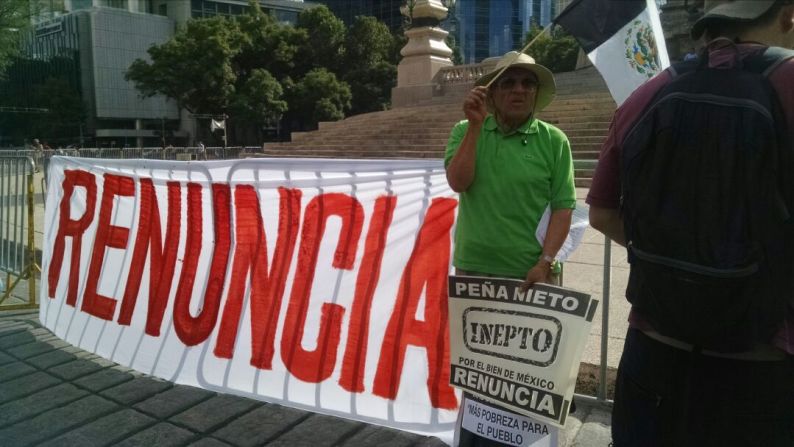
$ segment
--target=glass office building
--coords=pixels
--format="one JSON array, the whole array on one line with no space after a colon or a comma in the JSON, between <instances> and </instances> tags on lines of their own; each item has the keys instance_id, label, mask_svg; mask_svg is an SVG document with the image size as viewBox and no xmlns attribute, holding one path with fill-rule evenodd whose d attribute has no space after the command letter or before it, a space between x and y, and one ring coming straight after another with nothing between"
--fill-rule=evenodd
<instances>
[{"instance_id":1,"label":"glass office building","mask_svg":"<svg viewBox=\"0 0 794 447\"><path fill-rule=\"evenodd\" d=\"M458 43L463 62L467 64L478 63L489 57L499 56L511 50L520 48L523 39L533 23L545 27L554 17L559 3L554 0L456 0L454 8L454 13L444 22L444 27L454 35Z\"/></svg>"}]
</instances>

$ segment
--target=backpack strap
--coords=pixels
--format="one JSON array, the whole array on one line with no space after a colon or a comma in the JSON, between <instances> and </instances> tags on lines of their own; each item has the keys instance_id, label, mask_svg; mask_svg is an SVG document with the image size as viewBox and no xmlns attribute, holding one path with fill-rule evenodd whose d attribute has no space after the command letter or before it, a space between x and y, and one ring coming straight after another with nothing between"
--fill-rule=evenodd
<instances>
[{"instance_id":1,"label":"backpack strap","mask_svg":"<svg viewBox=\"0 0 794 447\"><path fill-rule=\"evenodd\" d=\"M779 47L768 47L765 51L746 57L742 62L743 69L748 71L762 74L763 77L767 78L781 65L790 59L794 57L794 51ZM702 52L700 60L695 60L679 62L672 65L668 68L672 78L675 78L686 73L694 71L700 68L705 68L708 63L708 51Z\"/></svg>"},{"instance_id":2,"label":"backpack strap","mask_svg":"<svg viewBox=\"0 0 794 447\"><path fill-rule=\"evenodd\" d=\"M781 65L785 62L794 57L794 51L779 47L768 47L767 49L754 55L748 57L744 59L744 66L746 70L753 72L758 73L767 78Z\"/></svg>"}]
</instances>

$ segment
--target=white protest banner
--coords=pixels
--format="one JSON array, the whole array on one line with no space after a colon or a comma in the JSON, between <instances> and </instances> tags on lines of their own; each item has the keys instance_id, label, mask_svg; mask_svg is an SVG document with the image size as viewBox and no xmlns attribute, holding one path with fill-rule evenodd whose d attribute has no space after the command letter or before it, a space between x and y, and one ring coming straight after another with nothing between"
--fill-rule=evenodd
<instances>
[{"instance_id":1,"label":"white protest banner","mask_svg":"<svg viewBox=\"0 0 794 447\"><path fill-rule=\"evenodd\" d=\"M434 436L450 443L460 397L449 383L447 281L457 198L447 185L441 161L268 159L202 162L52 158L46 204L40 321L65 341L119 363L171 381Z\"/></svg>"},{"instance_id":2,"label":"white protest banner","mask_svg":"<svg viewBox=\"0 0 794 447\"><path fill-rule=\"evenodd\" d=\"M449 276L449 306L451 350L451 384L499 406L559 427L564 427L574 389L581 356L598 302L584 293L545 284L536 284L526 292L519 291L522 281L497 278Z\"/></svg>"}]
</instances>

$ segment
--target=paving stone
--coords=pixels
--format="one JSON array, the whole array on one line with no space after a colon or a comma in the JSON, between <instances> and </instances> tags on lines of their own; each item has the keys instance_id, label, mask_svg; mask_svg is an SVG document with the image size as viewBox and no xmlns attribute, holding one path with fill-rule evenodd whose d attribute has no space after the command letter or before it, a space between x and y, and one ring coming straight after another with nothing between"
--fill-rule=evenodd
<instances>
[{"instance_id":1,"label":"paving stone","mask_svg":"<svg viewBox=\"0 0 794 447\"><path fill-rule=\"evenodd\" d=\"M114 367L112 368L105 368L96 372L73 381L75 385L93 392L97 392L131 380L135 377L131 374Z\"/></svg>"},{"instance_id":2,"label":"paving stone","mask_svg":"<svg viewBox=\"0 0 794 447\"><path fill-rule=\"evenodd\" d=\"M288 447L310 445L314 447L329 446L334 445L351 433L359 429L363 424L360 422L318 414L313 414L312 416L271 442L267 445L274 447L281 446Z\"/></svg>"},{"instance_id":3,"label":"paving stone","mask_svg":"<svg viewBox=\"0 0 794 447\"><path fill-rule=\"evenodd\" d=\"M349 447L371 446L388 447L395 447L412 446L424 437L419 435L389 428L369 425L354 434L337 445Z\"/></svg>"},{"instance_id":4,"label":"paving stone","mask_svg":"<svg viewBox=\"0 0 794 447\"><path fill-rule=\"evenodd\" d=\"M11 446L22 446L39 443L60 434L65 431L78 425L94 419L101 415L106 414L119 407L115 404L96 395L91 395L62 407L50 410L31 419L27 419L4 429L0 430L0 440Z\"/></svg>"},{"instance_id":5,"label":"paving stone","mask_svg":"<svg viewBox=\"0 0 794 447\"><path fill-rule=\"evenodd\" d=\"M170 447L183 445L191 439L198 436L192 432L168 423L159 423L128 438L115 444L115 447Z\"/></svg>"},{"instance_id":6,"label":"paving stone","mask_svg":"<svg viewBox=\"0 0 794 447\"><path fill-rule=\"evenodd\" d=\"M1 327L0 328L0 339L15 334L28 331L33 329L33 327L27 324L16 322L12 322L14 323ZM4 347L4 345L0 345L0 347Z\"/></svg>"},{"instance_id":7,"label":"paving stone","mask_svg":"<svg viewBox=\"0 0 794 447\"><path fill-rule=\"evenodd\" d=\"M0 352L0 365L1 365L15 361L16 359L8 355L3 352Z\"/></svg>"},{"instance_id":8,"label":"paving stone","mask_svg":"<svg viewBox=\"0 0 794 447\"><path fill-rule=\"evenodd\" d=\"M86 359L88 359L93 362L102 367L111 367L116 365L116 363L111 360L95 355L93 356Z\"/></svg>"},{"instance_id":9,"label":"paving stone","mask_svg":"<svg viewBox=\"0 0 794 447\"><path fill-rule=\"evenodd\" d=\"M121 440L130 434L138 431L156 422L156 420L131 409L124 409L88 423L42 444L43 447L81 447L113 445L117 441Z\"/></svg>"},{"instance_id":10,"label":"paving stone","mask_svg":"<svg viewBox=\"0 0 794 447\"><path fill-rule=\"evenodd\" d=\"M604 407L594 406L592 410L587 414L586 418L582 421L582 425L573 441L569 445L573 447L600 446L606 446L610 445L612 441L611 434L611 411Z\"/></svg>"},{"instance_id":11,"label":"paving stone","mask_svg":"<svg viewBox=\"0 0 794 447\"><path fill-rule=\"evenodd\" d=\"M32 373L36 371L34 368L22 362L16 361L17 362L8 363L0 366L0 382L11 380L23 375Z\"/></svg>"},{"instance_id":12,"label":"paving stone","mask_svg":"<svg viewBox=\"0 0 794 447\"><path fill-rule=\"evenodd\" d=\"M43 372L38 371L31 374L27 374L10 381L0 383L0 403L6 402L53 386L61 382L61 380Z\"/></svg>"},{"instance_id":13,"label":"paving stone","mask_svg":"<svg viewBox=\"0 0 794 447\"><path fill-rule=\"evenodd\" d=\"M190 443L189 447L229 447L229 444L213 438L203 438L191 444Z\"/></svg>"},{"instance_id":14,"label":"paving stone","mask_svg":"<svg viewBox=\"0 0 794 447\"><path fill-rule=\"evenodd\" d=\"M7 350L7 349L19 346L36 341L38 337L51 336L50 332L43 328L33 329L25 328L27 329L20 332L16 331L12 335L0 336L0 349Z\"/></svg>"},{"instance_id":15,"label":"paving stone","mask_svg":"<svg viewBox=\"0 0 794 447\"><path fill-rule=\"evenodd\" d=\"M87 392L67 383L48 388L39 392L17 400L10 401L0 406L0 426L8 425L46 411L85 396Z\"/></svg>"},{"instance_id":16,"label":"paving stone","mask_svg":"<svg viewBox=\"0 0 794 447\"><path fill-rule=\"evenodd\" d=\"M55 366L47 369L47 372L63 379L71 381L82 376L84 376L99 370L104 367L88 359L78 359L73 361Z\"/></svg>"},{"instance_id":17,"label":"paving stone","mask_svg":"<svg viewBox=\"0 0 794 447\"><path fill-rule=\"evenodd\" d=\"M14 319L10 319L6 320L0 321L0 329L2 329L11 326L16 326L22 324L26 324L23 322L21 322Z\"/></svg>"},{"instance_id":18,"label":"paving stone","mask_svg":"<svg viewBox=\"0 0 794 447\"><path fill-rule=\"evenodd\" d=\"M198 432L208 432L228 421L256 406L261 405L259 402L249 399L230 395L218 395L170 418L170 421Z\"/></svg>"},{"instance_id":19,"label":"paving stone","mask_svg":"<svg viewBox=\"0 0 794 447\"><path fill-rule=\"evenodd\" d=\"M436 437L432 437L428 436L420 439L419 441L414 444L414 447L445 447L448 445ZM599 447L605 447L604 445Z\"/></svg>"},{"instance_id":20,"label":"paving stone","mask_svg":"<svg viewBox=\"0 0 794 447\"><path fill-rule=\"evenodd\" d=\"M311 415L309 412L273 404L266 404L237 418L213 433L213 436L234 445L243 447L263 445L267 441L286 431L291 427Z\"/></svg>"},{"instance_id":21,"label":"paving stone","mask_svg":"<svg viewBox=\"0 0 794 447\"><path fill-rule=\"evenodd\" d=\"M68 343L53 336L51 340L37 341L29 344L8 349L6 352L20 359L24 359L51 351L68 346Z\"/></svg>"},{"instance_id":22,"label":"paving stone","mask_svg":"<svg viewBox=\"0 0 794 447\"><path fill-rule=\"evenodd\" d=\"M42 369L44 369L78 359L74 353L66 351L65 349L59 349L54 351L50 352L26 359L27 362L36 367Z\"/></svg>"},{"instance_id":23,"label":"paving stone","mask_svg":"<svg viewBox=\"0 0 794 447\"><path fill-rule=\"evenodd\" d=\"M173 415L183 411L194 405L215 395L213 392L189 386L177 385L170 389L163 392L135 405L135 408L145 413L161 419L165 419Z\"/></svg>"},{"instance_id":24,"label":"paving stone","mask_svg":"<svg viewBox=\"0 0 794 447\"><path fill-rule=\"evenodd\" d=\"M173 385L166 381L149 377L139 377L105 390L99 393L108 398L125 405L130 405L144 400L171 387Z\"/></svg>"}]
</instances>

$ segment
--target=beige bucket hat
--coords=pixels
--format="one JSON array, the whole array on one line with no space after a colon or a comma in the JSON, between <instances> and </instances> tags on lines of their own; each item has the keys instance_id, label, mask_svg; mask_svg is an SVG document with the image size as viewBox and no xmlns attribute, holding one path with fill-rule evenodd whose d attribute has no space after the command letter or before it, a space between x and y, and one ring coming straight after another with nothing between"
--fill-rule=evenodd
<instances>
[{"instance_id":1,"label":"beige bucket hat","mask_svg":"<svg viewBox=\"0 0 794 447\"><path fill-rule=\"evenodd\" d=\"M691 35L694 40L700 38L709 23L721 21L748 22L757 19L765 13L775 4L777 0L706 0L704 7L705 14L692 26Z\"/></svg>"},{"instance_id":2,"label":"beige bucket hat","mask_svg":"<svg viewBox=\"0 0 794 447\"><path fill-rule=\"evenodd\" d=\"M556 84L552 72L542 65L535 63L535 59L524 53L519 54L517 51L510 51L503 56L498 62L493 70L479 78L475 83L476 86L483 86L487 84L499 74L505 67L509 68L516 67L528 70L535 74L538 80L538 88L536 98L535 111L537 112L543 109L551 103L556 94Z\"/></svg>"}]
</instances>

